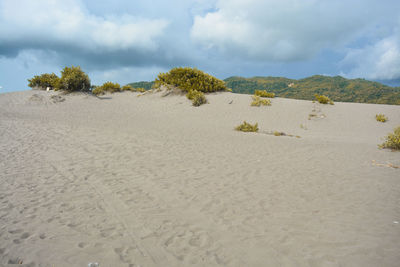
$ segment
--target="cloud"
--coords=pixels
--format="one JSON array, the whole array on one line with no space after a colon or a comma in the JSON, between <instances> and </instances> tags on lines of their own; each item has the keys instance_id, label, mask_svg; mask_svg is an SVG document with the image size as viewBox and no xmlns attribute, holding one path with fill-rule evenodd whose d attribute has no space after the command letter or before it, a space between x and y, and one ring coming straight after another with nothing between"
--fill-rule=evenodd
<instances>
[{"instance_id":1,"label":"cloud","mask_svg":"<svg viewBox=\"0 0 400 267\"><path fill-rule=\"evenodd\" d=\"M97 16L90 13L82 2L77 0L66 0L62 1L48 0L38 0L34 1L26 0L2 0L0 6L0 55L8 57L14 57L23 50L32 49L54 51L67 58L97 58L99 62L102 57L106 61L112 56L117 56L134 60L137 55L157 53L160 49L160 41L169 23L166 19L150 19L128 15L114 16Z\"/></svg>"},{"instance_id":2,"label":"cloud","mask_svg":"<svg viewBox=\"0 0 400 267\"><path fill-rule=\"evenodd\" d=\"M216 5L217 9L202 16L195 16L191 34L192 40L206 51L216 51L223 54L228 58L236 57L244 60L263 61L285 62L307 60L315 56L324 49L339 49L357 39L385 13L390 17L391 7L383 5L380 1L368 0L363 1L355 0L350 2L342 0L332 1L304 0L219 0Z\"/></svg>"},{"instance_id":3,"label":"cloud","mask_svg":"<svg viewBox=\"0 0 400 267\"><path fill-rule=\"evenodd\" d=\"M356 49L349 49L344 59L342 60L341 65L351 70L342 74L345 76L354 78L357 77L363 77L375 80L391 80L400 79L400 32L397 30L394 34L382 39L371 45Z\"/></svg>"}]
</instances>

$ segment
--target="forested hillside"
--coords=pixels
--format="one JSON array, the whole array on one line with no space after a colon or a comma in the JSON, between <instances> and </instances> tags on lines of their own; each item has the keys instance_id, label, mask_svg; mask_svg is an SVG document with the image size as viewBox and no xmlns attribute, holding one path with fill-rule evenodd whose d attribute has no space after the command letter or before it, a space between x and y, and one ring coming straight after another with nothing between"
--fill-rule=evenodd
<instances>
[{"instance_id":1,"label":"forested hillside","mask_svg":"<svg viewBox=\"0 0 400 267\"><path fill-rule=\"evenodd\" d=\"M234 76L224 80L228 88L231 88L233 93L250 94L254 94L254 90L265 90L275 93L277 97L282 97L298 99L313 100L315 94L325 95L334 101L341 102L375 103L382 104L395 104L400 105L400 87L392 87L376 82L370 81L363 79L349 79L339 76L334 77L318 75L315 75L310 77L298 80L281 77L258 77L246 78ZM144 88L147 90L153 86L154 82L138 82L129 84L135 88Z\"/></svg>"}]
</instances>

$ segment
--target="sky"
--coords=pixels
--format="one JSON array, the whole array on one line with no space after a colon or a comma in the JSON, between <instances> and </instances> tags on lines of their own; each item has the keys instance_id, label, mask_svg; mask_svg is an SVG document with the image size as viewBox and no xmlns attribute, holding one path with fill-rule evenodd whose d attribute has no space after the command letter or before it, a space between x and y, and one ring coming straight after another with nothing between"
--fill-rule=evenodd
<instances>
[{"instance_id":1,"label":"sky","mask_svg":"<svg viewBox=\"0 0 400 267\"><path fill-rule=\"evenodd\" d=\"M110 1L90 0L0 0L0 93L30 89L26 80L42 73L54 73L58 75L65 66L79 66L88 74L93 84L99 85L107 81L117 82L123 85L130 82L154 80L158 73L167 71L174 67L195 67L221 79L233 76L251 77L256 76L281 76L297 79L319 74L332 76L339 75L349 78L362 78L400 84L400 1L396 0L178 0L116 0Z\"/></svg>"}]
</instances>

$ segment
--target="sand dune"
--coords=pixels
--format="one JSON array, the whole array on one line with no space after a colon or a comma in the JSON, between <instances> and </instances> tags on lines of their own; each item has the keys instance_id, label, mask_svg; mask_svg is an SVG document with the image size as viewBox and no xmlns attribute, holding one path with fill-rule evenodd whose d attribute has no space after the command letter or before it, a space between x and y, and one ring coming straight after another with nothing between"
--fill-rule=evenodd
<instances>
[{"instance_id":1,"label":"sand dune","mask_svg":"<svg viewBox=\"0 0 400 267\"><path fill-rule=\"evenodd\" d=\"M383 137L400 124L400 106L346 103L322 105L306 101L274 98L270 107L250 107L251 96L222 93L208 95L209 104L196 108L184 96L153 94L121 93L97 97L81 94L57 96L54 92L27 91L0 95L0 265L24 264L28 266L86 266L90 262L98 262L102 266L390 266L400 266L400 170L392 167L400 165L400 153L377 149ZM245 120L259 123L260 133L241 133L232 129ZM376 122L376 113L383 113L390 118L386 123ZM269 135L274 131L284 132L301 138Z\"/></svg>"}]
</instances>

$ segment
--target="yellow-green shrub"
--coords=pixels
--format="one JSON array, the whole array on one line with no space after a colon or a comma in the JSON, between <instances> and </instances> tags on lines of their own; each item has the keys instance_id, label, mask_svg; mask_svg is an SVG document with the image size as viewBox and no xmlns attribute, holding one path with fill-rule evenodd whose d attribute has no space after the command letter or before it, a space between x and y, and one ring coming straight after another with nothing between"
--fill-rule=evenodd
<instances>
[{"instance_id":1,"label":"yellow-green shrub","mask_svg":"<svg viewBox=\"0 0 400 267\"><path fill-rule=\"evenodd\" d=\"M258 123L256 123L253 125L244 121L242 124L236 127L235 126L235 130L239 131L248 132L258 132L259 128L258 127Z\"/></svg>"},{"instance_id":2,"label":"yellow-green shrub","mask_svg":"<svg viewBox=\"0 0 400 267\"><path fill-rule=\"evenodd\" d=\"M47 87L56 88L59 86L60 79L56 74L52 73L51 74L45 73L46 74L37 75L30 79L28 79L29 84L27 85L32 88L37 88L42 90L46 90Z\"/></svg>"},{"instance_id":3,"label":"yellow-green shrub","mask_svg":"<svg viewBox=\"0 0 400 267\"><path fill-rule=\"evenodd\" d=\"M334 102L328 97L324 95L321 95L315 94L315 97L318 102L322 104L326 104L330 103L328 104L334 105Z\"/></svg>"},{"instance_id":4,"label":"yellow-green shrub","mask_svg":"<svg viewBox=\"0 0 400 267\"><path fill-rule=\"evenodd\" d=\"M130 85L124 85L121 89L121 91L134 91L134 88Z\"/></svg>"},{"instance_id":5,"label":"yellow-green shrub","mask_svg":"<svg viewBox=\"0 0 400 267\"><path fill-rule=\"evenodd\" d=\"M199 70L195 68L190 68L186 67L184 68L178 67L180 68L172 68L169 72L165 73L160 73L155 81L155 87L158 87L162 85L170 86L174 86L184 91L188 92L191 90L195 90L206 93L208 92L223 91L227 90L225 82Z\"/></svg>"},{"instance_id":6,"label":"yellow-green shrub","mask_svg":"<svg viewBox=\"0 0 400 267\"><path fill-rule=\"evenodd\" d=\"M377 121L381 122L385 122L389 119L383 114L376 114L376 116L375 116Z\"/></svg>"},{"instance_id":7,"label":"yellow-green shrub","mask_svg":"<svg viewBox=\"0 0 400 267\"><path fill-rule=\"evenodd\" d=\"M63 90L71 92L74 91L89 91L91 87L90 80L88 76L85 72L83 72L79 66L75 67L73 66L71 67L65 67L61 72L61 77L57 86L57 88Z\"/></svg>"},{"instance_id":8,"label":"yellow-green shrub","mask_svg":"<svg viewBox=\"0 0 400 267\"><path fill-rule=\"evenodd\" d=\"M190 99L192 102L193 106L199 106L203 104L207 103L207 100L204 94L205 93L200 92L196 90L190 90L186 95L188 99Z\"/></svg>"},{"instance_id":9,"label":"yellow-green shrub","mask_svg":"<svg viewBox=\"0 0 400 267\"><path fill-rule=\"evenodd\" d=\"M269 92L268 92L265 90L255 90L255 91L254 95L262 97L273 98L275 97L275 93Z\"/></svg>"},{"instance_id":10,"label":"yellow-green shrub","mask_svg":"<svg viewBox=\"0 0 400 267\"><path fill-rule=\"evenodd\" d=\"M395 128L393 133L389 133L385 138L387 140L382 144L378 146L381 148L389 148L395 150L400 150L400 126L396 127L398 128Z\"/></svg>"},{"instance_id":11,"label":"yellow-green shrub","mask_svg":"<svg viewBox=\"0 0 400 267\"><path fill-rule=\"evenodd\" d=\"M121 89L121 91L127 91L136 92L140 92L142 93L146 91L144 88L135 88L130 85L124 85Z\"/></svg>"},{"instance_id":12,"label":"yellow-green shrub","mask_svg":"<svg viewBox=\"0 0 400 267\"><path fill-rule=\"evenodd\" d=\"M252 96L253 102L252 100L251 106L258 106L262 105L265 106L269 106L271 105L271 101L268 99L263 99L258 96Z\"/></svg>"},{"instance_id":13,"label":"yellow-green shrub","mask_svg":"<svg viewBox=\"0 0 400 267\"><path fill-rule=\"evenodd\" d=\"M106 82L104 84L95 88L92 92L93 94L98 95L102 95L106 93L112 93L119 92L121 91L121 87L118 83Z\"/></svg>"}]
</instances>

